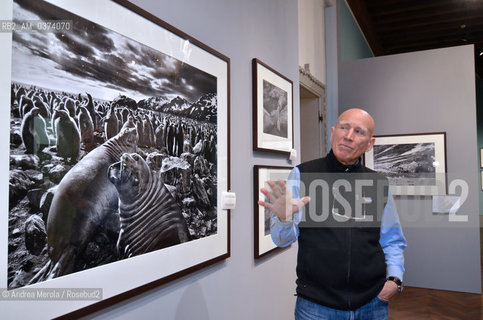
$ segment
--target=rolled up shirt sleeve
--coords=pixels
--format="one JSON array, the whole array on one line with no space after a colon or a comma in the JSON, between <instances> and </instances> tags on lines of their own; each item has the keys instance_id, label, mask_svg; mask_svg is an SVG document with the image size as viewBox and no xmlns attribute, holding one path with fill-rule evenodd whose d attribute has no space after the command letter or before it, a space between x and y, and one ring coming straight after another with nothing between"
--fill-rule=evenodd
<instances>
[{"instance_id":1,"label":"rolled up shirt sleeve","mask_svg":"<svg viewBox=\"0 0 483 320\"><path fill-rule=\"evenodd\" d=\"M302 209L292 216L292 220L283 222L273 213L271 214L270 231L272 240L276 245L280 247L284 247L288 246L293 243L298 239L299 234L299 230L298 225L300 221L302 213ZM299 200L300 196L300 171L296 166L290 173L287 182L287 187L290 192L295 199Z\"/></svg>"},{"instance_id":2,"label":"rolled up shirt sleeve","mask_svg":"<svg viewBox=\"0 0 483 320\"><path fill-rule=\"evenodd\" d=\"M380 234L380 239L379 241L385 255L386 267L386 276L394 276L402 280L405 269L404 268L404 251L407 246L407 242L404 236L393 197L389 190L388 200L383 213Z\"/></svg>"}]
</instances>

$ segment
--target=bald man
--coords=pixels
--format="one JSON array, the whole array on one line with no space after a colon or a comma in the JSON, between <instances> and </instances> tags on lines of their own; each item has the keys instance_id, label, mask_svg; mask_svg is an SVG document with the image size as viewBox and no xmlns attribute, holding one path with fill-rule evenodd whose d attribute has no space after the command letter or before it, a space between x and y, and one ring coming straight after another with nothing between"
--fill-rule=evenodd
<instances>
[{"instance_id":1,"label":"bald man","mask_svg":"<svg viewBox=\"0 0 483 320\"><path fill-rule=\"evenodd\" d=\"M286 184L282 181L269 181L270 190L261 187L261 191L269 200L258 203L272 211L271 234L273 242L282 248L298 240L297 277L297 300L295 310L295 320L334 319L388 319L388 303L392 296L401 291L404 268L404 251L407 244L402 231L396 208L385 177L361 165L361 156L372 149L375 141L373 135L375 124L373 118L363 109L349 109L340 115L335 126L331 128L331 150L326 157L303 163L293 169ZM300 197L301 185L309 196ZM309 209L304 214L301 209L308 204Z\"/></svg>"}]
</instances>

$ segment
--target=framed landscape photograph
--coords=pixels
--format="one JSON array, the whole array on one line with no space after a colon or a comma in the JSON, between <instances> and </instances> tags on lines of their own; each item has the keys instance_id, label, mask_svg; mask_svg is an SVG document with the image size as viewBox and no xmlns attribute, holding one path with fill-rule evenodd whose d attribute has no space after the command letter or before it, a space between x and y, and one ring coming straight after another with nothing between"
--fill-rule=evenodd
<instances>
[{"instance_id":1,"label":"framed landscape photograph","mask_svg":"<svg viewBox=\"0 0 483 320\"><path fill-rule=\"evenodd\" d=\"M252 60L253 88L253 146L255 151L264 151L288 154L293 147L293 85L292 81L256 58Z\"/></svg>"},{"instance_id":2,"label":"framed landscape photograph","mask_svg":"<svg viewBox=\"0 0 483 320\"><path fill-rule=\"evenodd\" d=\"M261 186L271 190L266 181L276 181L281 180L286 181L292 168L290 167L276 166L266 166L254 165L254 213L255 211L254 220L254 226L255 244L254 257L257 259L270 252L278 248L272 241L270 233L270 224L271 210L261 206L258 203L259 200L268 201L260 191Z\"/></svg>"},{"instance_id":3,"label":"framed landscape photograph","mask_svg":"<svg viewBox=\"0 0 483 320\"><path fill-rule=\"evenodd\" d=\"M392 194L397 195L425 196L438 195L445 195L447 190L446 181L446 132L439 132L437 133L427 133L395 135L375 136L376 140L373 149L365 154L365 165L370 168L387 176Z\"/></svg>"},{"instance_id":4,"label":"framed landscape photograph","mask_svg":"<svg viewBox=\"0 0 483 320\"><path fill-rule=\"evenodd\" d=\"M2 292L0 302L3 318L77 318L138 294L230 257L230 213L221 208L221 192L230 189L229 111L230 59L128 1L88 0L83 1L39 0L13 0L0 3L0 20L11 21L12 31L0 33L1 52L0 99L6 107L1 109L1 145L6 151L0 161L4 169L0 173L4 192L0 194L3 214L0 219L0 277ZM71 291L94 292L94 295L63 295ZM23 300L34 297L27 307Z\"/></svg>"}]
</instances>

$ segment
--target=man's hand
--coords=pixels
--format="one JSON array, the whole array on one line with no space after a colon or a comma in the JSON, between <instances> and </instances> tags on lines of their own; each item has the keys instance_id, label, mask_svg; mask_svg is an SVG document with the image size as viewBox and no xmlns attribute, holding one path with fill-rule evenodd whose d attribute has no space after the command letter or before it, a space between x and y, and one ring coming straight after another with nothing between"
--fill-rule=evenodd
<instances>
[{"instance_id":1,"label":"man's hand","mask_svg":"<svg viewBox=\"0 0 483 320\"><path fill-rule=\"evenodd\" d=\"M269 181L267 182L270 187L271 192L265 188L260 188L261 193L270 200L270 202L258 201L258 204L270 210L282 221L288 221L292 219L293 214L297 212L311 200L307 196L302 198L298 201L293 198L290 192L287 188L285 182L282 180L278 180L277 182Z\"/></svg>"},{"instance_id":2,"label":"man's hand","mask_svg":"<svg viewBox=\"0 0 483 320\"><path fill-rule=\"evenodd\" d=\"M397 284L393 281L389 281L388 279L385 284L378 296L382 301L389 302L390 298L397 293L398 289L398 288Z\"/></svg>"}]
</instances>

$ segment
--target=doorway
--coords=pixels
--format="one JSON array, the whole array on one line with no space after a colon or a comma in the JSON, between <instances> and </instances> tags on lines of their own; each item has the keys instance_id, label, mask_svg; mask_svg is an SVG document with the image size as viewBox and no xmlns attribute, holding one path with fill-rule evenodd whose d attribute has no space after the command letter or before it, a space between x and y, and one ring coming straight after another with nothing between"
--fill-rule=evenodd
<instances>
[{"instance_id":1,"label":"doorway","mask_svg":"<svg viewBox=\"0 0 483 320\"><path fill-rule=\"evenodd\" d=\"M322 157L327 153L328 143L326 134L327 130L326 109L326 90L325 85L316 79L306 70L300 68L300 117L301 139L301 161L303 162Z\"/></svg>"}]
</instances>

